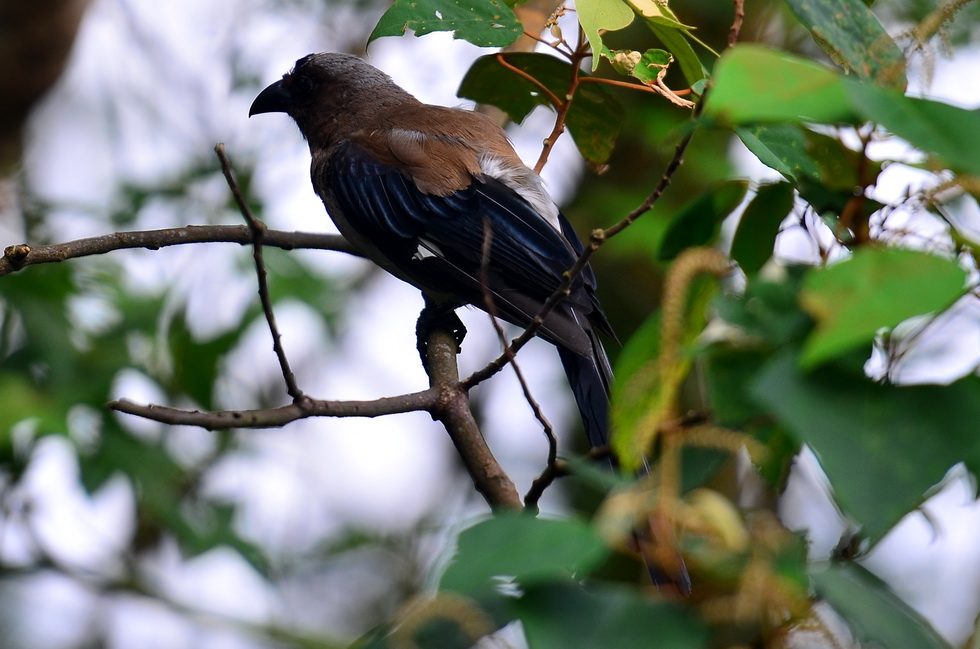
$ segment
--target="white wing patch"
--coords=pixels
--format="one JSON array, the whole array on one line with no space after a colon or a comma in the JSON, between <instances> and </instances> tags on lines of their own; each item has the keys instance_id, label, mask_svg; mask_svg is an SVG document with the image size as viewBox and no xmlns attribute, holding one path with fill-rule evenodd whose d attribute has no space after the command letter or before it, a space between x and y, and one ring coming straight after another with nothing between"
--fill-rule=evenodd
<instances>
[{"instance_id":1,"label":"white wing patch","mask_svg":"<svg viewBox=\"0 0 980 649\"><path fill-rule=\"evenodd\" d=\"M436 257L444 257L443 253L436 244L429 240L425 239L419 239L417 249L412 258L418 262L427 258Z\"/></svg>"},{"instance_id":2,"label":"white wing patch","mask_svg":"<svg viewBox=\"0 0 980 649\"><path fill-rule=\"evenodd\" d=\"M561 234L561 228L559 220L559 211L555 203L546 190L540 177L522 164L518 166L512 162L498 156L488 153L484 153L479 156L479 163L482 171L487 175L499 180L519 194L525 200L557 231Z\"/></svg>"}]
</instances>

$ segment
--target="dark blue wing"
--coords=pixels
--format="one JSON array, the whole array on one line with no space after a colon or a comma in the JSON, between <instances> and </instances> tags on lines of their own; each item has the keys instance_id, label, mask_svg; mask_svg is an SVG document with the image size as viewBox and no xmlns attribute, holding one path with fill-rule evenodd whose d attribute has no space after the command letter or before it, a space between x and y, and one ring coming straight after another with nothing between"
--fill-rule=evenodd
<instances>
[{"instance_id":1,"label":"dark blue wing","mask_svg":"<svg viewBox=\"0 0 980 649\"><path fill-rule=\"evenodd\" d=\"M519 195L500 181L488 176L476 177L469 187L445 197L420 192L405 171L372 159L350 142L332 155L326 178L319 179L318 186L328 188L335 208L342 211L344 220L378 249L390 266L395 266L406 280L431 293L455 296L459 302L483 307L483 288L479 281L486 222L492 231L487 285L502 316L519 325L527 325L545 299L557 289L565 271L573 265L582 246L565 220L562 234L558 232ZM576 308L590 320L597 317L600 330L608 328L593 294L594 281L590 271L576 279L566 308ZM583 341L565 340L575 332L562 331L557 313L554 322L546 322L549 338L584 353Z\"/></svg>"}]
</instances>

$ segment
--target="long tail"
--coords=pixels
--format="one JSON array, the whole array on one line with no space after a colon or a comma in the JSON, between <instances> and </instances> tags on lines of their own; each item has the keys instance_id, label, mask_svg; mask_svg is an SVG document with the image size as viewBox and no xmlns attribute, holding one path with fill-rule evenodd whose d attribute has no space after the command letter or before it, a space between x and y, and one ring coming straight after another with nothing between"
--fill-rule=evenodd
<instances>
[{"instance_id":1,"label":"long tail","mask_svg":"<svg viewBox=\"0 0 980 649\"><path fill-rule=\"evenodd\" d=\"M595 332L587 329L592 346L592 353L587 357L558 345L559 355L578 407L589 443L593 448L607 445L609 441L610 394L613 378L611 366L601 343L597 338Z\"/></svg>"},{"instance_id":2,"label":"long tail","mask_svg":"<svg viewBox=\"0 0 980 649\"><path fill-rule=\"evenodd\" d=\"M613 377L607 354L591 329L587 331L592 342L592 355L583 356L563 347L558 347L558 352L581 416L591 447L604 446L609 443L609 397ZM643 552L644 545L650 543L649 537L644 544L643 537L651 532L647 529L644 534L633 532L636 545L651 580L658 590L685 596L691 594L691 579L680 552L675 550L676 564L669 570ZM642 476L649 470L645 467L639 472ZM611 465L616 466L614 458Z\"/></svg>"}]
</instances>

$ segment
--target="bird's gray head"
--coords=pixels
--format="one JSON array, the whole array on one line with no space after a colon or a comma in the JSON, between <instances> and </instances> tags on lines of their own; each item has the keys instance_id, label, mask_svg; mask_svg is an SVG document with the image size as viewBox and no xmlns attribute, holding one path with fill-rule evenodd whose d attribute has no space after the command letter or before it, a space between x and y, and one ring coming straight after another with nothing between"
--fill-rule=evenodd
<instances>
[{"instance_id":1,"label":"bird's gray head","mask_svg":"<svg viewBox=\"0 0 980 649\"><path fill-rule=\"evenodd\" d=\"M372 113L383 107L404 102L416 102L415 98L395 84L389 76L353 55L338 53L319 53L308 55L298 60L292 70L263 90L255 99L250 107L249 116L263 113L282 112L291 116L297 123L306 138L312 142L314 138L336 136L335 129L355 126L361 116Z\"/></svg>"}]
</instances>

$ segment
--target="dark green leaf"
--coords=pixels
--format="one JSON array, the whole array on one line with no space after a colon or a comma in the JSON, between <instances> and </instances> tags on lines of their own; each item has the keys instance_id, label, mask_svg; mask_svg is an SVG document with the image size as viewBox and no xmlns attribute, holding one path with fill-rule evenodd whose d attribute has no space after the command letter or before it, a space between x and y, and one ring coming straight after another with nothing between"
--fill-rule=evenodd
<instances>
[{"instance_id":1,"label":"dark green leaf","mask_svg":"<svg viewBox=\"0 0 980 649\"><path fill-rule=\"evenodd\" d=\"M207 341L195 341L187 327L185 318L181 316L172 320L168 336L169 349L171 356L173 371L171 378L171 391L175 393L179 391L189 396L200 406L209 409L213 407L212 392L220 370L222 358L237 344L249 321L243 318L234 330Z\"/></svg>"},{"instance_id":2,"label":"dark green leaf","mask_svg":"<svg viewBox=\"0 0 980 649\"><path fill-rule=\"evenodd\" d=\"M862 0L787 0L788 4L800 21L812 34L816 41L834 61L860 77L904 91L907 83L905 72L905 56Z\"/></svg>"},{"instance_id":3,"label":"dark green leaf","mask_svg":"<svg viewBox=\"0 0 980 649\"><path fill-rule=\"evenodd\" d=\"M897 92L877 87L864 83L853 82L845 85L855 108L863 117L879 124L923 151L937 155L954 170L965 173L980 175L980 111L964 109L936 101L907 97Z\"/></svg>"},{"instance_id":4,"label":"dark green leaf","mask_svg":"<svg viewBox=\"0 0 980 649\"><path fill-rule=\"evenodd\" d=\"M719 345L708 354L704 376L711 412L718 425L743 431L763 443L767 450L764 458L759 459L756 467L762 477L772 486L780 486L795 455L799 452L800 444L780 426L773 424L767 411L751 395L750 388L756 374L770 355L760 350L741 350Z\"/></svg>"},{"instance_id":5,"label":"dark green leaf","mask_svg":"<svg viewBox=\"0 0 980 649\"><path fill-rule=\"evenodd\" d=\"M801 196L820 214L838 214L854 196L856 187L862 182L858 177L858 154L844 146L839 139L820 134L793 123L758 124L747 127L736 127L735 132L743 142L763 163L780 172L794 183ZM866 201L869 208L876 204L872 201Z\"/></svg>"},{"instance_id":6,"label":"dark green leaf","mask_svg":"<svg viewBox=\"0 0 980 649\"><path fill-rule=\"evenodd\" d=\"M860 642L891 648L908 647L918 649L949 649L949 646L921 616L892 592L887 585L857 563L828 564L824 569L812 572L811 577L818 594L830 604L848 623Z\"/></svg>"},{"instance_id":7,"label":"dark green leaf","mask_svg":"<svg viewBox=\"0 0 980 649\"><path fill-rule=\"evenodd\" d=\"M606 89L595 83L579 85L567 115L566 124L580 152L590 163L598 165L607 161L613 150L623 118L623 109ZM458 95L482 103L494 105L505 111L515 122L521 122L534 107L540 105L554 107L546 95L533 83L502 66L494 55L477 59L462 81ZM539 81L558 97L564 98L567 93L571 76L570 64L553 56L529 53L505 54L506 61Z\"/></svg>"},{"instance_id":8,"label":"dark green leaf","mask_svg":"<svg viewBox=\"0 0 980 649\"><path fill-rule=\"evenodd\" d=\"M759 186L755 196L746 208L740 220L732 243L731 256L747 274L755 274L772 255L780 225L793 208L794 200L793 186L785 182Z\"/></svg>"},{"instance_id":9,"label":"dark green leaf","mask_svg":"<svg viewBox=\"0 0 980 649\"><path fill-rule=\"evenodd\" d=\"M460 533L456 555L443 576L440 587L475 596L488 592L502 579L515 578L522 586L573 574L584 574L601 563L607 553L605 546L588 524L575 519L555 520L538 519L528 514L500 514Z\"/></svg>"},{"instance_id":10,"label":"dark green leaf","mask_svg":"<svg viewBox=\"0 0 980 649\"><path fill-rule=\"evenodd\" d=\"M728 294L716 301L713 307L720 317L740 330L736 335L740 347L751 345L756 349L771 351L789 343L798 343L812 328L812 319L799 307L798 300L799 289L808 268L800 267L787 267L787 277L779 281L762 280L758 276L751 279L743 295ZM741 340L746 337L750 340Z\"/></svg>"},{"instance_id":11,"label":"dark green leaf","mask_svg":"<svg viewBox=\"0 0 980 649\"><path fill-rule=\"evenodd\" d=\"M752 379L769 355L759 350L747 351L734 351L726 344L709 352L705 376L713 418L718 425L733 428L740 428L753 418L761 416L765 413L750 396L749 389Z\"/></svg>"},{"instance_id":12,"label":"dark green leaf","mask_svg":"<svg viewBox=\"0 0 980 649\"><path fill-rule=\"evenodd\" d=\"M717 185L688 203L674 218L665 233L657 256L658 260L671 260L684 249L711 243L717 235L722 221L726 217L740 204L747 190L747 182L743 180L727 180Z\"/></svg>"},{"instance_id":13,"label":"dark green leaf","mask_svg":"<svg viewBox=\"0 0 980 649\"><path fill-rule=\"evenodd\" d=\"M583 589L574 585L548 584L528 589L513 606L522 621L530 649L648 649L653 646L674 649L696 649L708 646L708 630L701 621L680 606L651 599L638 589L608 586Z\"/></svg>"},{"instance_id":14,"label":"dark green leaf","mask_svg":"<svg viewBox=\"0 0 980 649\"><path fill-rule=\"evenodd\" d=\"M662 49L650 49L642 53L625 50L617 50L613 51L603 48L602 54L610 61L616 71L627 76L631 76L646 85L655 84L673 60L672 54ZM638 59L632 59L634 55L638 55Z\"/></svg>"},{"instance_id":15,"label":"dark green leaf","mask_svg":"<svg viewBox=\"0 0 980 649\"><path fill-rule=\"evenodd\" d=\"M869 344L881 328L890 328L911 317L938 311L950 306L965 290L966 272L952 260L921 252L899 249L861 248L849 259L809 273L800 296L801 305L817 320L817 329L806 342L801 359L805 367L812 367L863 344Z\"/></svg>"},{"instance_id":16,"label":"dark green leaf","mask_svg":"<svg viewBox=\"0 0 980 649\"><path fill-rule=\"evenodd\" d=\"M219 546L231 547L261 573L268 569L262 551L236 534L233 523L234 508L226 504L216 503L193 496L192 475L175 462L162 444L138 439L109 422L103 429L99 446L84 457L80 465L83 485L90 491L96 490L109 478L118 473L124 474L131 482L138 499L137 503L143 524L173 535L184 551L193 556L200 554Z\"/></svg>"},{"instance_id":17,"label":"dark green leaf","mask_svg":"<svg viewBox=\"0 0 980 649\"><path fill-rule=\"evenodd\" d=\"M503 47L512 43L523 33L522 25L509 7L498 0L396 0L392 7L383 15L368 39L368 43L380 37L404 35L407 29L412 29L417 37L436 31L452 31L454 38L462 39L481 47Z\"/></svg>"},{"instance_id":18,"label":"dark green leaf","mask_svg":"<svg viewBox=\"0 0 980 649\"><path fill-rule=\"evenodd\" d=\"M795 353L784 353L765 366L751 386L751 397L769 409L781 423L816 452L843 509L863 525L862 531L875 543L905 515L921 503L927 491L941 480L950 467L963 460L975 472L980 464L980 438L976 433L976 422L980 420L980 379L969 377L948 386L900 386L875 384L860 373L861 356L856 358L857 370L829 367L807 374L801 373Z\"/></svg>"},{"instance_id":19,"label":"dark green leaf","mask_svg":"<svg viewBox=\"0 0 980 649\"><path fill-rule=\"evenodd\" d=\"M703 486L717 474L727 461L733 456L727 451L717 449L692 446L686 446L682 449L681 458L681 478L680 493L685 494L699 487Z\"/></svg>"},{"instance_id":20,"label":"dark green leaf","mask_svg":"<svg viewBox=\"0 0 980 649\"><path fill-rule=\"evenodd\" d=\"M833 137L815 132L808 129L805 132L806 153L818 167L820 175L819 184L829 189L843 190L848 197L853 196L855 189L861 181L858 177L858 154L846 147L839 138Z\"/></svg>"},{"instance_id":21,"label":"dark green leaf","mask_svg":"<svg viewBox=\"0 0 980 649\"><path fill-rule=\"evenodd\" d=\"M819 180L820 170L806 151L805 129L800 124L788 123L758 124L736 128L735 132L750 151L756 155L762 163L784 175L787 179L799 182L805 180Z\"/></svg>"}]
</instances>

